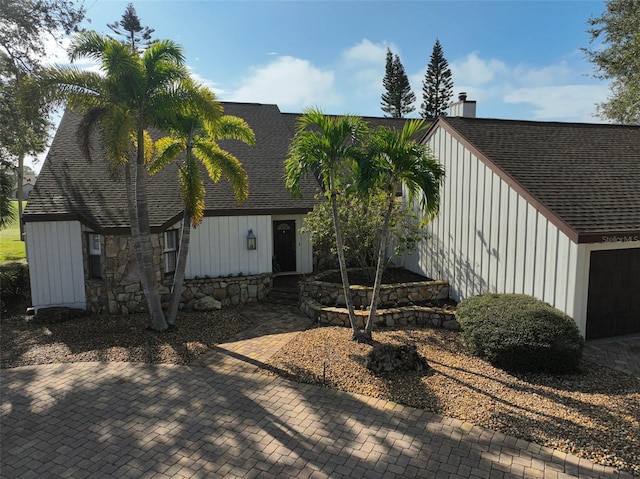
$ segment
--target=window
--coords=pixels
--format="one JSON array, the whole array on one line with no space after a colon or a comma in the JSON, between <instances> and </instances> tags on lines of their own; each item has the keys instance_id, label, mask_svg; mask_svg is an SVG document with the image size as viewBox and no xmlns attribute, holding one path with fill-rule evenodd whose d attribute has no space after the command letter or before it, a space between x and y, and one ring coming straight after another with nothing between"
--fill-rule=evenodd
<instances>
[{"instance_id":1,"label":"window","mask_svg":"<svg viewBox=\"0 0 640 479\"><path fill-rule=\"evenodd\" d=\"M88 264L89 278L98 279L102 278L101 269L101 247L100 234L90 233L88 235Z\"/></svg>"},{"instance_id":2,"label":"window","mask_svg":"<svg viewBox=\"0 0 640 479\"><path fill-rule=\"evenodd\" d=\"M172 274L175 272L177 260L177 230L169 230L164 233L164 250L165 270L165 274Z\"/></svg>"}]
</instances>

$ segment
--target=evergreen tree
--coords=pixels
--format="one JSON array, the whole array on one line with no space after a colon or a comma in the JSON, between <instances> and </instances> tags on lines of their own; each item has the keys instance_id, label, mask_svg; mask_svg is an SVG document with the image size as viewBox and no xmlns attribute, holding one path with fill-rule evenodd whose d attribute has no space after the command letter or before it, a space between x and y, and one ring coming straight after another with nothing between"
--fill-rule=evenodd
<instances>
[{"instance_id":1,"label":"evergreen tree","mask_svg":"<svg viewBox=\"0 0 640 479\"><path fill-rule=\"evenodd\" d=\"M445 115L453 93L453 85L452 74L447 61L444 56L442 47L438 39L436 39L423 83L423 99L421 115L424 118L435 118L439 115Z\"/></svg>"},{"instance_id":2,"label":"evergreen tree","mask_svg":"<svg viewBox=\"0 0 640 479\"><path fill-rule=\"evenodd\" d=\"M640 124L640 0L609 0L606 4L606 11L598 17L592 17L588 22L592 42L601 41L595 49L582 49L586 52L588 60L594 63L596 70L593 76L610 81L611 94L607 101L598 105L598 113L600 117L620 123L627 124Z\"/></svg>"},{"instance_id":3,"label":"evergreen tree","mask_svg":"<svg viewBox=\"0 0 640 479\"><path fill-rule=\"evenodd\" d=\"M416 96L411 90L409 82L403 66L398 55L393 55L390 49L387 49L386 64L386 72L383 81L383 85L386 91L382 96L381 107L384 112L395 118L401 118L415 110L413 104L416 100Z\"/></svg>"},{"instance_id":4,"label":"evergreen tree","mask_svg":"<svg viewBox=\"0 0 640 479\"><path fill-rule=\"evenodd\" d=\"M148 27L142 27L133 4L129 3L121 20L107 25L112 31L118 35L126 37L130 44L137 47L141 44L148 45L151 43L151 35L155 30Z\"/></svg>"}]
</instances>

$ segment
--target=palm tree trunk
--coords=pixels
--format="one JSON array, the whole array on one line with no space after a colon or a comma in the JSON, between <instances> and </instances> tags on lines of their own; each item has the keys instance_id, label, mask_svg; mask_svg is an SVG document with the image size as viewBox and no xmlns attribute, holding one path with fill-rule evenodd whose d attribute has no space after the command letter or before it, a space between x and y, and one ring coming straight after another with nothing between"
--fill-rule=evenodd
<instances>
[{"instance_id":1,"label":"palm tree trunk","mask_svg":"<svg viewBox=\"0 0 640 479\"><path fill-rule=\"evenodd\" d=\"M134 183L138 182L132 179L131 170L131 165L128 161L125 165L125 185L130 225L130 230L134 255L139 279L142 285L145 299L148 298L147 291L147 284L145 280L145 274L143 261L141 260L143 253L142 239L140 232L136 205L135 188Z\"/></svg>"},{"instance_id":2,"label":"palm tree trunk","mask_svg":"<svg viewBox=\"0 0 640 479\"><path fill-rule=\"evenodd\" d=\"M344 291L345 301L349 316L350 323L352 330L352 340L360 342L362 339L362 333L357 325L351 294L346 262L344 254L344 248L340 224L336 200L335 193L331 193L331 204L335 231L336 235L337 253Z\"/></svg>"},{"instance_id":3,"label":"palm tree trunk","mask_svg":"<svg viewBox=\"0 0 640 479\"><path fill-rule=\"evenodd\" d=\"M25 154L21 151L18 157L18 163L17 182L18 186L17 191L18 213L19 233L20 237L20 241L24 241L24 226L22 221L23 211L23 193L24 171L24 158Z\"/></svg>"},{"instance_id":4,"label":"palm tree trunk","mask_svg":"<svg viewBox=\"0 0 640 479\"><path fill-rule=\"evenodd\" d=\"M364 334L367 339L372 340L372 330L376 314L377 307L379 299L383 273L385 268L387 242L389 225L394 203L394 197L395 193L389 193L388 195L389 201L383 224L378 253L378 258L375 278L369 314L365 328Z\"/></svg>"},{"instance_id":5,"label":"palm tree trunk","mask_svg":"<svg viewBox=\"0 0 640 479\"><path fill-rule=\"evenodd\" d=\"M169 311L167 317L167 321L170 327L175 326L176 319L183 288L190 237L191 227L191 213L185 208L183 216L183 223L181 231L179 247L179 253L174 274Z\"/></svg>"},{"instance_id":6,"label":"palm tree trunk","mask_svg":"<svg viewBox=\"0 0 640 479\"><path fill-rule=\"evenodd\" d=\"M156 273L154 266L153 249L151 238L146 187L148 172L144 160L144 143L143 130L138 131L138 151L136 165L136 179L135 186L137 219L139 238L139 248L137 254L137 260L141 262L143 271L142 284L150 315L151 329L159 331L167 330L167 324L162 308Z\"/></svg>"}]
</instances>

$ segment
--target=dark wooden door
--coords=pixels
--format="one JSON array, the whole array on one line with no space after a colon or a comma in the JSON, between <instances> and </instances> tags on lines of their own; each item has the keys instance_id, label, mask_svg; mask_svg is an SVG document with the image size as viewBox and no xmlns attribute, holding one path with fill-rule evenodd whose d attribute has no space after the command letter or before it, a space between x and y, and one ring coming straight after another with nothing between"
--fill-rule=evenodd
<instances>
[{"instance_id":1,"label":"dark wooden door","mask_svg":"<svg viewBox=\"0 0 640 479\"><path fill-rule=\"evenodd\" d=\"M591 252L587 311L586 332L587 339L617 335L630 334L640 332L640 249L630 249L599 251Z\"/></svg>"},{"instance_id":2,"label":"dark wooden door","mask_svg":"<svg viewBox=\"0 0 640 479\"><path fill-rule=\"evenodd\" d=\"M280 272L296 271L296 243L295 220L273 221L274 243L274 255Z\"/></svg>"}]
</instances>

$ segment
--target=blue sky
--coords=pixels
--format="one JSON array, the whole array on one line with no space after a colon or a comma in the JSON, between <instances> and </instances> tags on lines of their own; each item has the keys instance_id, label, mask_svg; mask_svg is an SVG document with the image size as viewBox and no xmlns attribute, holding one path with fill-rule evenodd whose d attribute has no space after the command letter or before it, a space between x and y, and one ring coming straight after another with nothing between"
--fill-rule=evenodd
<instances>
[{"instance_id":1,"label":"blue sky","mask_svg":"<svg viewBox=\"0 0 640 479\"><path fill-rule=\"evenodd\" d=\"M587 20L605 9L604 1L301 1L140 0L132 2L143 24L155 29L154 37L174 40L184 48L187 63L196 77L214 90L220 100L279 104L281 111L298 112L312 105L327 113L381 116L380 100L387 47L399 55L418 101L416 111L422 100L422 83L435 40L439 38L453 74L454 97L462 90L477 103L477 115L483 117L540 120L597 122L595 104L606 99L609 91L607 82L592 78L593 65L587 62L580 47L590 47ZM108 34L106 24L120 19L128 2L105 0L84 0L90 22L84 26Z\"/></svg>"}]
</instances>

